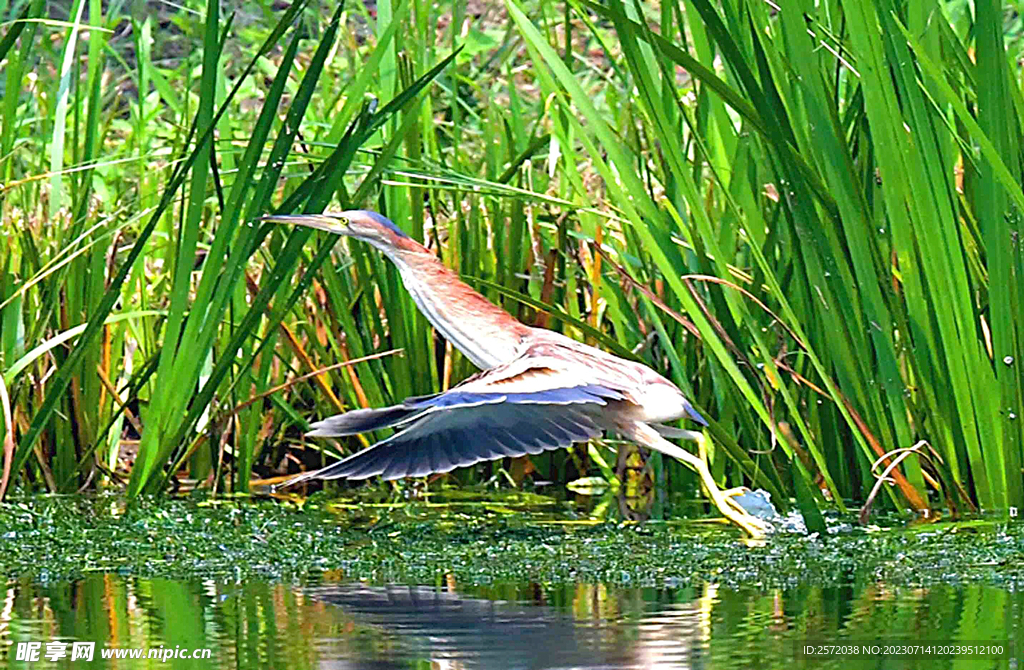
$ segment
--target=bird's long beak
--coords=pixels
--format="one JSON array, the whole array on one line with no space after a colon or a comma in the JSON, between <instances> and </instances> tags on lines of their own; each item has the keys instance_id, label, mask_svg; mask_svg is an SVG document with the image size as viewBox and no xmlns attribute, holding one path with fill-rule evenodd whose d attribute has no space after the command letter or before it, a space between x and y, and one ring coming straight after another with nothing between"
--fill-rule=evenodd
<instances>
[{"instance_id":1,"label":"bird's long beak","mask_svg":"<svg viewBox=\"0 0 1024 670\"><path fill-rule=\"evenodd\" d=\"M294 214L287 215L271 215L263 216L260 220L283 224L299 225L322 230L336 234L346 234L348 222L345 218L337 215L323 214L310 214L306 215Z\"/></svg>"}]
</instances>

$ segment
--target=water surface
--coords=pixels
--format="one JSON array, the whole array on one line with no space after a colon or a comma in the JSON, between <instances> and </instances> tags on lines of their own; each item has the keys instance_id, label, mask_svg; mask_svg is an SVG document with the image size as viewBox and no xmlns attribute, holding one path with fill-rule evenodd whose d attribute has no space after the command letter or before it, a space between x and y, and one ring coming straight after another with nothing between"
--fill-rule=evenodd
<instances>
[{"instance_id":1,"label":"water surface","mask_svg":"<svg viewBox=\"0 0 1024 670\"><path fill-rule=\"evenodd\" d=\"M305 585L248 580L239 583L130 577L98 572L69 583L8 582L0 616L0 663L13 668L493 668L497 669L588 668L1016 668L1013 658L983 660L876 657L823 660L800 655L799 647L809 641L969 641L1020 638L1021 594L982 584L920 588L892 587L874 581L840 588L812 587L768 590L723 588L712 584L683 588L647 588L605 584L552 585L521 583L464 586L443 575L436 584L416 587L349 582L333 572ZM62 660L16 661L18 642L95 641L93 662ZM115 648L186 652L209 650L209 659L101 659L101 650Z\"/></svg>"}]
</instances>

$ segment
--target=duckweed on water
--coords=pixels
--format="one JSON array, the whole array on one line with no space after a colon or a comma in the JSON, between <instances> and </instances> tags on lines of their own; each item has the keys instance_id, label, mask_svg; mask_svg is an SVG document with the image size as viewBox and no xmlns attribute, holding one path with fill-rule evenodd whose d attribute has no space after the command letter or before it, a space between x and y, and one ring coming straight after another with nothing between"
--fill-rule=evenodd
<instances>
[{"instance_id":1,"label":"duckweed on water","mask_svg":"<svg viewBox=\"0 0 1024 670\"><path fill-rule=\"evenodd\" d=\"M913 531L850 531L825 537L778 534L761 547L744 547L733 531L649 523L645 525L543 523L522 515L433 511L429 515L394 512L376 523L307 506L302 510L275 501L208 501L200 499L145 501L129 506L115 497L42 497L0 505L0 565L6 577L46 581L74 579L90 572L115 572L136 576L233 580L252 578L298 580L327 571L339 571L344 577L382 583L433 584L449 573L462 583L529 581L544 583L598 582L644 586L682 586L709 581L731 586L771 588L806 584L832 586L869 580L905 585L983 581L1011 588L1024 584L1024 524L937 525Z\"/></svg>"}]
</instances>

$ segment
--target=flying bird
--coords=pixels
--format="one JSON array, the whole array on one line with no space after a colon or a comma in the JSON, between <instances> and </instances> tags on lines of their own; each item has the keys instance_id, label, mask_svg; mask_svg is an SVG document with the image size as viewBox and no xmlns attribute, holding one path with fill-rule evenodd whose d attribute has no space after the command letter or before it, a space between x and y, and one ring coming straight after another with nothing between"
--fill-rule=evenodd
<instances>
[{"instance_id":1,"label":"flying bird","mask_svg":"<svg viewBox=\"0 0 1024 670\"><path fill-rule=\"evenodd\" d=\"M642 363L626 360L547 329L526 326L471 288L431 252L378 212L354 210L314 215L278 215L263 217L267 221L305 226L364 241L379 249L399 270L404 286L429 323L482 371L440 394L409 398L395 406L376 409L358 409L313 423L309 437L342 437L384 428L398 429L392 436L325 468L303 474L285 483L289 485L311 479L364 479L378 475L387 480L446 472L482 461L540 453L598 437L608 430L637 444L681 460L696 471L717 509L751 537L762 537L766 526L732 499L739 490L721 491L708 470L704 433L664 425L682 417L704 426L708 424L673 383ZM696 441L699 455L695 455L666 440L666 436Z\"/></svg>"}]
</instances>

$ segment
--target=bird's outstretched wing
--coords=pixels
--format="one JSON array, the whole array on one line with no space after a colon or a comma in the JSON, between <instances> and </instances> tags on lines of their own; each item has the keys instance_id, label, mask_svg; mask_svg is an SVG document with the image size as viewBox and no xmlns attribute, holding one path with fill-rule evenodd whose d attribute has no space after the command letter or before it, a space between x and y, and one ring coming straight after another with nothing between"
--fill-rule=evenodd
<instances>
[{"instance_id":1,"label":"bird's outstretched wing","mask_svg":"<svg viewBox=\"0 0 1024 670\"><path fill-rule=\"evenodd\" d=\"M600 413L610 401L621 401L626 398L619 390L587 379L587 374L572 374L521 358L480 373L445 393L408 399L400 405L379 409L360 409L315 423L309 435L325 437L349 435L386 427L398 428L400 432L335 464L292 480L349 478L361 479L379 475L386 479L428 475L503 457L540 453L599 436L603 431Z\"/></svg>"}]
</instances>

